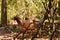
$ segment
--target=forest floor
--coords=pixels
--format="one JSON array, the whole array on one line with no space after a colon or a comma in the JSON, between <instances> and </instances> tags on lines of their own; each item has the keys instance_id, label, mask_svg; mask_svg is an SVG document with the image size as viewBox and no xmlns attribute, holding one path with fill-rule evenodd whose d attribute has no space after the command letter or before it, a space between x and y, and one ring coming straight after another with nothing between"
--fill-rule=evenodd
<instances>
[{"instance_id":1,"label":"forest floor","mask_svg":"<svg viewBox=\"0 0 60 40\"><path fill-rule=\"evenodd\" d=\"M13 39L13 36L17 33L10 33L9 30L4 28L5 27L0 27L0 40L8 40Z\"/></svg>"},{"instance_id":2,"label":"forest floor","mask_svg":"<svg viewBox=\"0 0 60 40\"><path fill-rule=\"evenodd\" d=\"M13 37L18 33L11 33L6 29L2 27L0 29L0 40L13 40ZM49 38L35 38L35 40L49 40ZM31 40L31 38L26 38L23 40ZM57 38L53 40L60 40L60 37L59 39ZM17 40L18 40L18 39L17 38ZM20 40L20 39L19 38L19 40Z\"/></svg>"}]
</instances>

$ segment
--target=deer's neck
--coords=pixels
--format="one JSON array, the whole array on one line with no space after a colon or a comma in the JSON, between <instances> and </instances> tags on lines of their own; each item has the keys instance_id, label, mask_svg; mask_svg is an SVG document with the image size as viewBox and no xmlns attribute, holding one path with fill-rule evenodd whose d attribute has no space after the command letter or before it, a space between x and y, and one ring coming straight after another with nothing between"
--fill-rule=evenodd
<instances>
[{"instance_id":1,"label":"deer's neck","mask_svg":"<svg viewBox=\"0 0 60 40\"><path fill-rule=\"evenodd\" d=\"M18 19L16 19L17 23L21 26L23 26L20 20Z\"/></svg>"},{"instance_id":2,"label":"deer's neck","mask_svg":"<svg viewBox=\"0 0 60 40\"><path fill-rule=\"evenodd\" d=\"M26 27L27 26L22 25L21 21L18 19L16 20L19 26L20 25L25 31Z\"/></svg>"}]
</instances>

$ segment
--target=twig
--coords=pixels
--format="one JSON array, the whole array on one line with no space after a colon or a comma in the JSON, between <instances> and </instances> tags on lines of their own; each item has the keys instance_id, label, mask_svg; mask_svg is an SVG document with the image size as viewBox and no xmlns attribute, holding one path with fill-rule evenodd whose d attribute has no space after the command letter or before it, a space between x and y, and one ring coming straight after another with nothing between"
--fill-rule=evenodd
<instances>
[{"instance_id":1,"label":"twig","mask_svg":"<svg viewBox=\"0 0 60 40\"><path fill-rule=\"evenodd\" d=\"M58 8L56 7L54 10L53 14L55 14L55 13Z\"/></svg>"},{"instance_id":2,"label":"twig","mask_svg":"<svg viewBox=\"0 0 60 40\"><path fill-rule=\"evenodd\" d=\"M48 18L45 18L49 15L45 14L44 15L43 21L39 24L40 26L38 30L37 28L37 31L35 35L33 36L31 40L35 40L33 39L38 36L36 35L38 34L41 27L43 27L43 25L44 21ZM47 13L47 12L46 11L46 13Z\"/></svg>"},{"instance_id":3,"label":"twig","mask_svg":"<svg viewBox=\"0 0 60 40\"><path fill-rule=\"evenodd\" d=\"M48 7L47 9L44 3L45 2L42 2L44 7L46 11L48 11Z\"/></svg>"}]
</instances>

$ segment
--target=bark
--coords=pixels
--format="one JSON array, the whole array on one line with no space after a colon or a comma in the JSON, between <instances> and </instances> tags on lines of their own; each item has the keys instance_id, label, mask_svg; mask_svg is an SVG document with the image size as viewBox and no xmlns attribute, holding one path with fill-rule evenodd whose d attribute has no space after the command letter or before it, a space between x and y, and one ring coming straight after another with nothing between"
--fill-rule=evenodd
<instances>
[{"instance_id":1,"label":"bark","mask_svg":"<svg viewBox=\"0 0 60 40\"><path fill-rule=\"evenodd\" d=\"M7 25L7 4L6 0L2 0L1 11L1 22L2 26Z\"/></svg>"}]
</instances>

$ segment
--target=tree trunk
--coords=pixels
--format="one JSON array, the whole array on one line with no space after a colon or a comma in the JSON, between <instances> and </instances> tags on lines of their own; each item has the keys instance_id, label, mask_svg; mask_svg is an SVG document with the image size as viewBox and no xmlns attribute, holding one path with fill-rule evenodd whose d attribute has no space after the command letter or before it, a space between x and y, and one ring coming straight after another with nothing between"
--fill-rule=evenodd
<instances>
[{"instance_id":1,"label":"tree trunk","mask_svg":"<svg viewBox=\"0 0 60 40\"><path fill-rule=\"evenodd\" d=\"M8 25L7 24L7 4L6 0L2 0L1 11L1 22L2 26Z\"/></svg>"}]
</instances>

